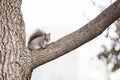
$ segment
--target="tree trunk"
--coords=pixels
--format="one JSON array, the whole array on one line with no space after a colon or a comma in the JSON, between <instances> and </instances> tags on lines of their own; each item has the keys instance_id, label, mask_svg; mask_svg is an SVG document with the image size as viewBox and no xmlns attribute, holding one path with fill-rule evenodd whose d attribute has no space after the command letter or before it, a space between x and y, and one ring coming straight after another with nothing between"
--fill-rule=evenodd
<instances>
[{"instance_id":1,"label":"tree trunk","mask_svg":"<svg viewBox=\"0 0 120 80\"><path fill-rule=\"evenodd\" d=\"M118 0L108 8L100 14L100 15L80 29L79 29L72 33L47 46L47 48L43 50L43 49L38 50L30 51L28 49L25 45L25 29L23 20L21 12L21 6L22 0L0 0L0 80L30 80L32 71L35 68L43 64L59 57L77 48L101 34L105 29L117 19L120 17L120 0Z\"/></svg>"},{"instance_id":2,"label":"tree trunk","mask_svg":"<svg viewBox=\"0 0 120 80\"><path fill-rule=\"evenodd\" d=\"M0 80L28 80L29 76L31 73L31 69L30 65L31 63L30 56L31 56L29 52L26 48L25 43L25 31L24 24L21 12L21 4L22 0L0 0Z\"/></svg>"}]
</instances>

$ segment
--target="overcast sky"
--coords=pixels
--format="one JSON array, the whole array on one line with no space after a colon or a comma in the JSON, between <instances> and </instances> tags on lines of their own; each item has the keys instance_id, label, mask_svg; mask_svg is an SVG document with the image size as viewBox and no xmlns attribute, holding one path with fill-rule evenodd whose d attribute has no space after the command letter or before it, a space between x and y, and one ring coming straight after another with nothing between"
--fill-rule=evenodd
<instances>
[{"instance_id":1,"label":"overcast sky","mask_svg":"<svg viewBox=\"0 0 120 80\"><path fill-rule=\"evenodd\" d=\"M97 16L101 11L102 10L97 7L95 7L91 1L92 0L23 0L22 5L22 9L24 21L25 21L27 41L28 41L29 36L37 29L41 29L48 33L51 33L51 42L55 41L60 38L78 29ZM100 61L96 58L97 52L98 54L101 49L101 44L107 44L108 47L110 47L110 44L109 39L105 41L103 35L102 35L85 44L79 48L57 59L39 67L40 68L35 69L33 73L32 80L106 80L106 71L105 64ZM109 1L107 0L95 0L97 5L102 5L102 9L103 9L110 5ZM117 80L114 76L113 79L113 80ZM105 33L106 32L102 33L105 34Z\"/></svg>"}]
</instances>

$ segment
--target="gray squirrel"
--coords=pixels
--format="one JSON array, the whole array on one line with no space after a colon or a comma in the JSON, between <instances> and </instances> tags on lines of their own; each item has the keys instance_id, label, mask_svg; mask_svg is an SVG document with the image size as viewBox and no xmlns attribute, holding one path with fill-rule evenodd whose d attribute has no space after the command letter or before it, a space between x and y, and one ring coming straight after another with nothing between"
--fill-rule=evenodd
<instances>
[{"instance_id":1,"label":"gray squirrel","mask_svg":"<svg viewBox=\"0 0 120 80\"><path fill-rule=\"evenodd\" d=\"M28 43L28 47L31 51L36 49L45 48L48 44L50 40L50 33L48 34L44 32L41 30L36 30L30 37Z\"/></svg>"}]
</instances>

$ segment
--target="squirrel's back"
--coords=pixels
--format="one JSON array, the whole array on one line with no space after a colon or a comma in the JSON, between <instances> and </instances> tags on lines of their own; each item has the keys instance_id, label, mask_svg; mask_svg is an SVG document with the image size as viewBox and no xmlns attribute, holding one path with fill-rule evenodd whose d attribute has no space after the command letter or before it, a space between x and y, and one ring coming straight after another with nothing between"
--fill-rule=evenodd
<instances>
[{"instance_id":1,"label":"squirrel's back","mask_svg":"<svg viewBox=\"0 0 120 80\"><path fill-rule=\"evenodd\" d=\"M37 30L30 36L28 44L30 44L31 41L36 38L44 35L46 33L44 32L43 31L38 29L39 30Z\"/></svg>"}]
</instances>

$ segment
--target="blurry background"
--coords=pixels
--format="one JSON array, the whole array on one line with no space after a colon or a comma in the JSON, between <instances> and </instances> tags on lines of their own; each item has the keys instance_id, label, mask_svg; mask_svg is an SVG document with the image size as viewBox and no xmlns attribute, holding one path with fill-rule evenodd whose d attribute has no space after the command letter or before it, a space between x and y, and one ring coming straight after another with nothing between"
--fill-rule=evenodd
<instances>
[{"instance_id":1,"label":"blurry background","mask_svg":"<svg viewBox=\"0 0 120 80\"><path fill-rule=\"evenodd\" d=\"M120 72L118 68L115 72L112 71L113 65L114 64L116 63L115 58L110 57L111 61L112 62L107 62L108 58L104 58L104 54L98 56L99 53L103 54L106 50L107 53L113 49L114 44L113 46L114 41L111 40L111 37L116 39L117 37L118 39L118 35L116 32L117 29L115 24L112 24L107 30L103 32L103 34L73 51L61 57L43 65L37 68L33 71L32 80L120 80L119 75L120 77ZM80 28L94 18L107 7L115 1L116 0L23 0L22 5L22 9L23 17L25 22L26 30L26 37L27 43L31 34L37 29L41 29L47 33L51 33L51 42L53 42L66 35ZM117 51L120 47L118 42Z\"/></svg>"}]
</instances>

